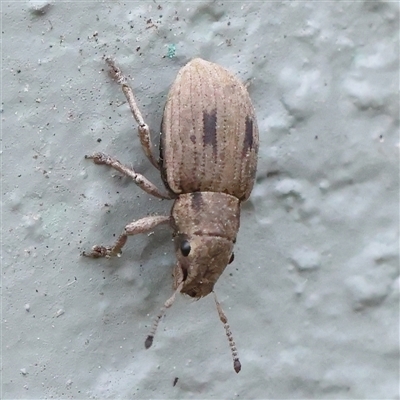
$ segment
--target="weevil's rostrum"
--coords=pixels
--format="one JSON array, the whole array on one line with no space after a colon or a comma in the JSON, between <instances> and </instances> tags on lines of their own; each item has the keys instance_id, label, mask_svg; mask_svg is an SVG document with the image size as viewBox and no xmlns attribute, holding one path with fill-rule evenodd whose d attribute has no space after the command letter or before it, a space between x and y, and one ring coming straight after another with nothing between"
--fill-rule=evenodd
<instances>
[{"instance_id":1,"label":"weevil's rostrum","mask_svg":"<svg viewBox=\"0 0 400 400\"><path fill-rule=\"evenodd\" d=\"M131 177L137 185L148 193L160 198L175 199L170 216L149 216L128 224L113 246L94 246L91 252L83 254L92 257L107 257L119 255L129 235L147 232L160 224L169 224L173 232L177 261L174 271L174 293L166 302L157 317L145 343L147 349L151 346L159 321L167 308L171 306L177 293L183 293L198 299L214 291L214 285L226 267L233 259L233 249L240 223L240 204L248 198L252 189L256 172L258 145L258 130L254 110L247 90L239 80L221 66L196 58L181 69L169 92L161 125L160 158L157 163L152 153L149 128L144 121L134 98L132 89L128 86L122 73L111 59L107 59L113 76L121 85L138 125L140 140L145 153L151 162L159 169L168 193L164 193L144 177L122 164L117 160L102 153L85 156L98 164L108 165ZM239 372L241 367L236 348L226 317L214 293L219 316L224 325L233 356L235 372Z\"/></svg>"}]
</instances>

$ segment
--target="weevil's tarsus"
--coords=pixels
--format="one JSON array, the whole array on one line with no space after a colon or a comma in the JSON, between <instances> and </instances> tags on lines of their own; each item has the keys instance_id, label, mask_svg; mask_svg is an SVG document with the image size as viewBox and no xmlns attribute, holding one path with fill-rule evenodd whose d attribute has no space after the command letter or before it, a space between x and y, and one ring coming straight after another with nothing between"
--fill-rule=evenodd
<instances>
[{"instance_id":1,"label":"weevil's tarsus","mask_svg":"<svg viewBox=\"0 0 400 400\"><path fill-rule=\"evenodd\" d=\"M115 63L114 59L110 57L105 57L105 60L107 64L108 64L110 68L109 73L113 80L114 79L117 83L121 84L125 84L127 80L120 69Z\"/></svg>"},{"instance_id":2,"label":"weevil's tarsus","mask_svg":"<svg viewBox=\"0 0 400 400\"><path fill-rule=\"evenodd\" d=\"M236 345L234 341L232 333L229 326L227 318L219 302L215 293L216 292L213 292L216 305L220 320L224 325L224 326L226 333L227 338L228 336L229 345L231 349L233 360L234 369L236 373L239 373L241 369L241 364L239 360Z\"/></svg>"},{"instance_id":3,"label":"weevil's tarsus","mask_svg":"<svg viewBox=\"0 0 400 400\"><path fill-rule=\"evenodd\" d=\"M171 195L167 193L163 193L151 182L141 174L137 173L132 169L125 166L118 160L101 152L97 152L92 155L85 155L85 159L92 159L95 164L103 165L107 165L113 168L123 174L129 177L143 190L147 193L161 199L171 199Z\"/></svg>"},{"instance_id":4,"label":"weevil's tarsus","mask_svg":"<svg viewBox=\"0 0 400 400\"><path fill-rule=\"evenodd\" d=\"M114 245L110 247L100 246L93 246L92 251L89 253L83 252L82 255L88 257L97 258L104 257L109 258L115 256L120 256L122 252L122 248L125 244L127 240L128 236L135 235L141 233L145 233L151 230L155 227L161 224L165 224L170 223L171 216L149 216L133 222L127 225L126 226L122 234L118 238Z\"/></svg>"},{"instance_id":5,"label":"weevil's tarsus","mask_svg":"<svg viewBox=\"0 0 400 400\"><path fill-rule=\"evenodd\" d=\"M110 73L114 80L121 85L124 94L126 98L132 113L138 125L139 136L143 150L145 154L152 164L158 169L160 169L159 163L154 156L152 150L153 146L151 140L150 130L148 125L146 124L140 111L134 96L132 88L127 84L127 79L123 74L120 68L116 65L114 60L109 57L105 59L107 63L110 67Z\"/></svg>"},{"instance_id":6,"label":"weevil's tarsus","mask_svg":"<svg viewBox=\"0 0 400 400\"><path fill-rule=\"evenodd\" d=\"M176 294L180 293L184 284L183 280L178 286L171 297L165 302L159 313L154 321L153 325L148 336L147 337L145 341L145 348L148 349L152 345L155 334L158 327L158 325L161 319L164 315L167 309L171 307L175 300Z\"/></svg>"}]
</instances>

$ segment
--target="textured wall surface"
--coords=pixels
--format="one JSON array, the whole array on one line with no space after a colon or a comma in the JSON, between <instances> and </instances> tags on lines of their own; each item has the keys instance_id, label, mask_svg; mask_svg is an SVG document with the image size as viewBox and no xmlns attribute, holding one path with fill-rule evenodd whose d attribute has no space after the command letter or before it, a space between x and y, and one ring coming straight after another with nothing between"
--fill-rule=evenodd
<instances>
[{"instance_id":1,"label":"textured wall surface","mask_svg":"<svg viewBox=\"0 0 400 400\"><path fill-rule=\"evenodd\" d=\"M2 2L2 125L3 137L2 160L2 399L172 398L219 399L289 398L294 399L399 399L399 158L399 3L374 1L335 2L70 2ZM174 256L169 229L158 228L153 234L131 237L121 258L110 260L81 259L79 253L95 244L110 244L126 223L152 213L169 213L170 203L149 197L125 177L84 160L84 155L100 150L118 157L161 187L161 178L142 153L134 122L119 86L109 78L102 56L114 55L133 86L143 113L157 139L165 96L179 68L196 55L221 64L247 83L258 116L261 140L257 181L250 200L244 206L234 260L217 283L215 289L229 320L243 367L239 375L234 372L225 334L211 296L196 302L181 295L163 319L151 350L144 349L144 340L162 303L171 295Z\"/></svg>"}]
</instances>

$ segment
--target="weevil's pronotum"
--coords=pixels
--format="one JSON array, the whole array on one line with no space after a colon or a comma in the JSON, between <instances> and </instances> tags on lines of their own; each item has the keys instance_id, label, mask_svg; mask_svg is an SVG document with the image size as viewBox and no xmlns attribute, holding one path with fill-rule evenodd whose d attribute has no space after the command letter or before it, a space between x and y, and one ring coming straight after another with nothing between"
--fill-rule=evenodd
<instances>
[{"instance_id":1,"label":"weevil's pronotum","mask_svg":"<svg viewBox=\"0 0 400 400\"><path fill-rule=\"evenodd\" d=\"M111 74L121 86L138 126L139 135L142 147L150 162L159 170L167 192L164 193L144 177L112 157L99 152L87 157L96 163L107 165L132 178L139 187L148 193L162 199L173 199L174 203L169 216L148 216L127 225L115 243L111 247L94 246L91 252L82 254L91 257L109 257L119 255L129 236L150 231L158 225L167 224L172 228L177 260L174 270L174 292L161 309L145 342L146 349L151 346L159 322L165 312L173 303L177 293L183 293L195 298L200 298L213 292L218 313L226 331L233 358L235 371L239 372L241 368L236 347L225 315L213 290L214 285L228 264L233 261L233 249L240 223L240 206L250 195L255 179L259 141L257 124L253 107L247 90L238 79L221 66L196 58L191 61L180 70L170 90L164 110L161 127L160 156L158 162L153 154L149 127L145 122L136 103L132 90L120 70L111 59L105 59L111 68Z\"/></svg>"}]
</instances>

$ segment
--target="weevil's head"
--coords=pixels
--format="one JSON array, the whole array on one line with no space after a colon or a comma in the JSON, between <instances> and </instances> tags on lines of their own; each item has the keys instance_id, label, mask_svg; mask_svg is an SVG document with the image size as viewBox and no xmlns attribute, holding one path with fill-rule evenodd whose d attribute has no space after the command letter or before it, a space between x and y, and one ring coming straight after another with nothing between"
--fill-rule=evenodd
<instances>
[{"instance_id":1,"label":"weevil's head","mask_svg":"<svg viewBox=\"0 0 400 400\"><path fill-rule=\"evenodd\" d=\"M233 261L233 242L225 238L213 236L193 235L178 234L174 239L176 251L177 263L174 272L174 286L177 287L182 280L184 284L181 292L196 298L204 297L213 291L214 285L228 264Z\"/></svg>"},{"instance_id":2,"label":"weevil's head","mask_svg":"<svg viewBox=\"0 0 400 400\"><path fill-rule=\"evenodd\" d=\"M203 297L213 291L214 285L228 264L233 261L233 248L239 226L240 209L239 200L235 197L221 193L209 192L196 192L188 194L180 195L173 206L172 213L175 233L174 238L177 262L174 272L174 285L175 289L183 282L181 292L195 298Z\"/></svg>"}]
</instances>

